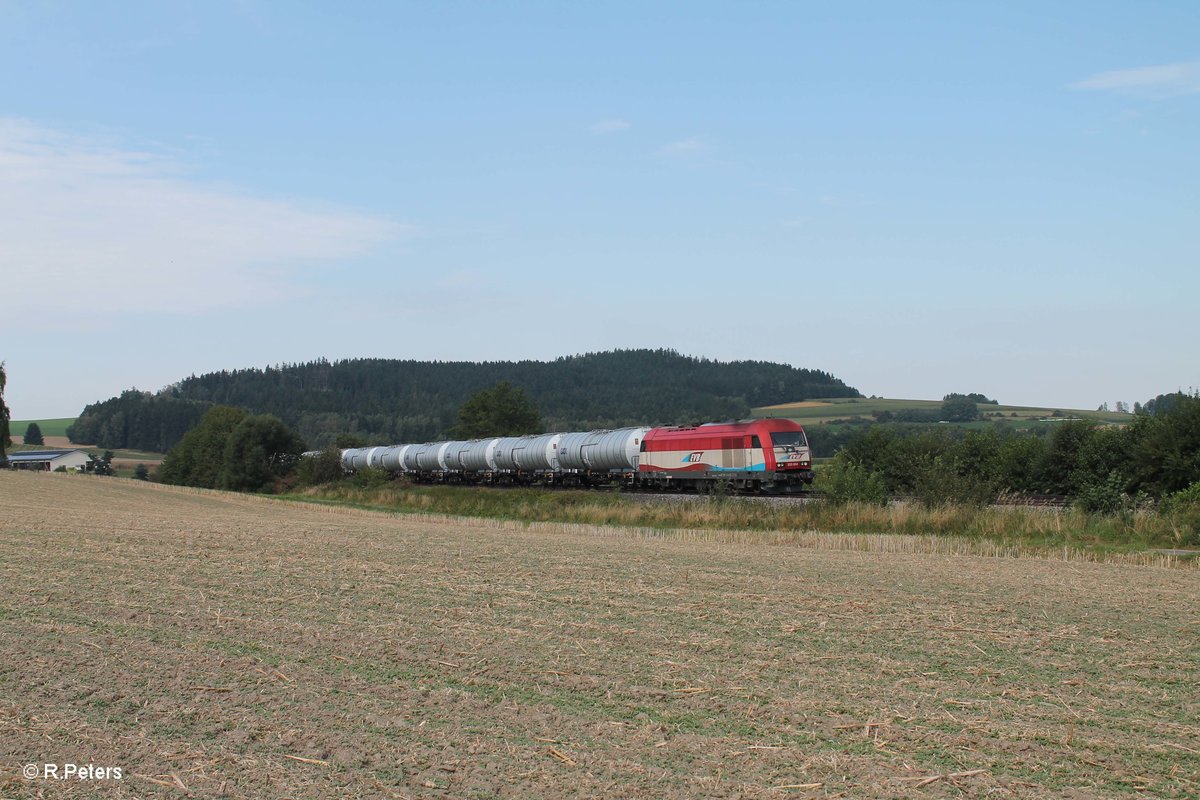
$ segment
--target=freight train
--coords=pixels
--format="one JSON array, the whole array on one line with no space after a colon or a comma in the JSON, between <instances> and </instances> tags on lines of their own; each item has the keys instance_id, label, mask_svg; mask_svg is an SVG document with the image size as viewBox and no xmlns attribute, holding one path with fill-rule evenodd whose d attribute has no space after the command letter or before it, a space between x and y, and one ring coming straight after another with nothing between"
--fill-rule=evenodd
<instances>
[{"instance_id":1,"label":"freight train","mask_svg":"<svg viewBox=\"0 0 1200 800\"><path fill-rule=\"evenodd\" d=\"M342 466L349 471L375 467L424 483L509 484L522 485L637 488L661 491L685 490L710 491L722 486L738 492L797 493L813 480L811 451L802 426L790 420L764 419L731 423L710 423L687 426L630 428L371 447L341 450Z\"/></svg>"}]
</instances>

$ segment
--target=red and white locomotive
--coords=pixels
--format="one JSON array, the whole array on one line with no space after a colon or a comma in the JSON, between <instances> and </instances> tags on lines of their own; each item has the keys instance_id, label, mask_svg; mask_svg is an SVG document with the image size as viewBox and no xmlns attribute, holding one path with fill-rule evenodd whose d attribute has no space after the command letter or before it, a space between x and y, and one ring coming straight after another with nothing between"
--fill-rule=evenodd
<instances>
[{"instance_id":1,"label":"red and white locomotive","mask_svg":"<svg viewBox=\"0 0 1200 800\"><path fill-rule=\"evenodd\" d=\"M775 492L798 491L813 480L811 452L803 428L793 421L781 419L765 419L746 422L653 428L649 430L643 439L638 467L638 483L649 488L666 490L676 488L709 488L716 484L730 485L734 488Z\"/></svg>"},{"instance_id":2,"label":"red and white locomotive","mask_svg":"<svg viewBox=\"0 0 1200 800\"><path fill-rule=\"evenodd\" d=\"M622 486L663 491L680 490L710 491L723 486L738 491L784 493L801 491L813 479L811 451L801 425L786 419L764 419L730 423L708 423L700 425L560 433L348 449L341 452L345 469L379 468L405 475L419 482L580 486Z\"/></svg>"}]
</instances>

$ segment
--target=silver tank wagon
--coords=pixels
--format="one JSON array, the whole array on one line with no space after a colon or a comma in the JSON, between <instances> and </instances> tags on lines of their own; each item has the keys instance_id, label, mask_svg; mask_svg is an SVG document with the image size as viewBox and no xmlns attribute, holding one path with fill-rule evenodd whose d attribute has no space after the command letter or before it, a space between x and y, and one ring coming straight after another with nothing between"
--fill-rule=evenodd
<instances>
[{"instance_id":1,"label":"silver tank wagon","mask_svg":"<svg viewBox=\"0 0 1200 800\"><path fill-rule=\"evenodd\" d=\"M558 463L558 450L561 434L554 433L530 437L525 447L514 450L514 459L519 469L526 472L555 471L559 468Z\"/></svg>"},{"instance_id":2,"label":"silver tank wagon","mask_svg":"<svg viewBox=\"0 0 1200 800\"><path fill-rule=\"evenodd\" d=\"M517 457L517 452L525 447L532 437L503 437L497 440L493 455L496 470L509 471L514 471L518 470Z\"/></svg>"},{"instance_id":3,"label":"silver tank wagon","mask_svg":"<svg viewBox=\"0 0 1200 800\"><path fill-rule=\"evenodd\" d=\"M417 455L423 445L417 444L410 444L403 447L400 454L400 462L405 472L415 472L419 471L419 466L417 462Z\"/></svg>"},{"instance_id":4,"label":"silver tank wagon","mask_svg":"<svg viewBox=\"0 0 1200 800\"><path fill-rule=\"evenodd\" d=\"M470 442L466 441L451 441L446 443L441 459L444 465L444 469L450 471L461 471L463 468L463 456L470 446Z\"/></svg>"},{"instance_id":5,"label":"silver tank wagon","mask_svg":"<svg viewBox=\"0 0 1200 800\"><path fill-rule=\"evenodd\" d=\"M417 467L420 471L427 472L444 471L446 467L442 457L449 442L434 442L419 445L416 454Z\"/></svg>"},{"instance_id":6,"label":"silver tank wagon","mask_svg":"<svg viewBox=\"0 0 1200 800\"><path fill-rule=\"evenodd\" d=\"M367 459L367 466L373 468L383 468L383 457L388 447L373 447L368 450Z\"/></svg>"},{"instance_id":7,"label":"silver tank wagon","mask_svg":"<svg viewBox=\"0 0 1200 800\"><path fill-rule=\"evenodd\" d=\"M380 458L382 467L387 470L392 471L402 471L403 467L401 458L401 454L405 446L401 445L393 445L384 448Z\"/></svg>"},{"instance_id":8,"label":"silver tank wagon","mask_svg":"<svg viewBox=\"0 0 1200 800\"><path fill-rule=\"evenodd\" d=\"M563 435L558 448L559 466L565 470L588 470L597 472L634 471L638 468L641 442L649 428L635 427L612 430L601 430L584 433L571 433Z\"/></svg>"},{"instance_id":9,"label":"silver tank wagon","mask_svg":"<svg viewBox=\"0 0 1200 800\"><path fill-rule=\"evenodd\" d=\"M370 448L355 448L342 451L342 460L343 466L347 469L355 471L378 465L377 463L372 463L372 459L375 453L383 449L379 447L374 447Z\"/></svg>"},{"instance_id":10,"label":"silver tank wagon","mask_svg":"<svg viewBox=\"0 0 1200 800\"><path fill-rule=\"evenodd\" d=\"M462 452L462 465L464 470L468 472L491 472L498 469L495 456L497 445L503 440L499 438L474 440L468 443L468 447Z\"/></svg>"}]
</instances>

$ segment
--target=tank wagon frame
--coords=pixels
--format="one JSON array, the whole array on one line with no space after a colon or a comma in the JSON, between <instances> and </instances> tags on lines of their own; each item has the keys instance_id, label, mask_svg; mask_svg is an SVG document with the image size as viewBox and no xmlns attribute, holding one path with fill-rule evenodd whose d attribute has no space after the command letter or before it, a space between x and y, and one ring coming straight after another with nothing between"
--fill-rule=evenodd
<instances>
[{"instance_id":1,"label":"tank wagon frame","mask_svg":"<svg viewBox=\"0 0 1200 800\"><path fill-rule=\"evenodd\" d=\"M637 488L658 491L711 491L722 488L744 492L799 493L813 479L811 451L802 427L791 420L767 419L742 422L654 428L641 427L456 441L444 441L342 450L342 466L348 473L373 466L421 483Z\"/></svg>"}]
</instances>

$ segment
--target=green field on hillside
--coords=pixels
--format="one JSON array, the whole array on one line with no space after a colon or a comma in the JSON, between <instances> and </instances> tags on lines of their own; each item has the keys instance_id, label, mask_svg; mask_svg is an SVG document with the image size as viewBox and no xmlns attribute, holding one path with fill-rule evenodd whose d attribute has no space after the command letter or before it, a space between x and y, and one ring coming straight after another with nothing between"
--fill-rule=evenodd
<instances>
[{"instance_id":1,"label":"green field on hillside","mask_svg":"<svg viewBox=\"0 0 1200 800\"><path fill-rule=\"evenodd\" d=\"M39 419L25 420L10 420L10 435L15 436L23 436L30 422L36 422L41 430L43 436L66 436L66 429L75 422L75 417L70 418Z\"/></svg>"},{"instance_id":2,"label":"green field on hillside","mask_svg":"<svg viewBox=\"0 0 1200 800\"><path fill-rule=\"evenodd\" d=\"M938 400L872 398L842 398L820 399L755 408L752 413L756 417L780 417L794 420L803 424L816 425L858 419L873 420L876 413L886 411L894 413L913 410L928 411L940 409L942 402ZM1032 424L1080 418L1111 424L1126 424L1132 420L1132 415L1122 413L1005 405L977 404L984 420L1001 419Z\"/></svg>"}]
</instances>

